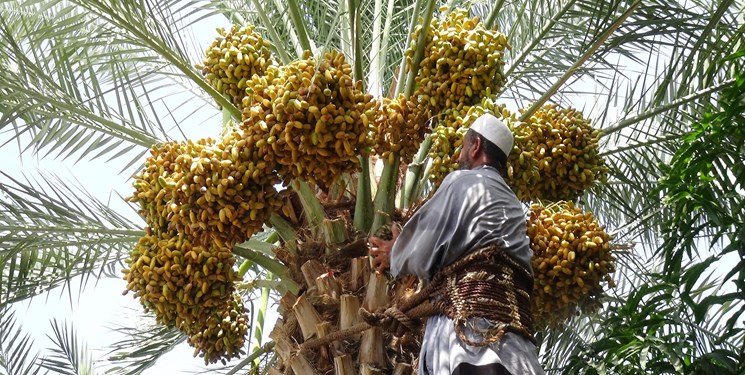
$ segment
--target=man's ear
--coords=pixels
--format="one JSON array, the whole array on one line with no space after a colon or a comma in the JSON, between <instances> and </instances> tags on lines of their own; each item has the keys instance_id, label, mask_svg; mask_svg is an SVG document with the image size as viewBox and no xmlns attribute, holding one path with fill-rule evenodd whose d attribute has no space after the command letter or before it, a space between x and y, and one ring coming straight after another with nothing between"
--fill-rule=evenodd
<instances>
[{"instance_id":1,"label":"man's ear","mask_svg":"<svg viewBox=\"0 0 745 375\"><path fill-rule=\"evenodd\" d=\"M475 157L479 152L483 151L482 148L483 146L481 142L481 137L477 136L473 138L473 144L472 148L473 156Z\"/></svg>"}]
</instances>

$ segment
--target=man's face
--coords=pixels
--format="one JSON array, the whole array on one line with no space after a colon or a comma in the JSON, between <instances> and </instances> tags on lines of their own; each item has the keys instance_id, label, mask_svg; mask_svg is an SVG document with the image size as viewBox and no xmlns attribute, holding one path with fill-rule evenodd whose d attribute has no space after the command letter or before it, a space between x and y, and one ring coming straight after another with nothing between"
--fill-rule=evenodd
<instances>
[{"instance_id":1,"label":"man's face","mask_svg":"<svg viewBox=\"0 0 745 375\"><path fill-rule=\"evenodd\" d=\"M473 161L470 157L470 152L473 145L472 137L468 136L465 136L462 144L462 148L459 156L458 163L458 169L463 170L467 170L472 168Z\"/></svg>"}]
</instances>

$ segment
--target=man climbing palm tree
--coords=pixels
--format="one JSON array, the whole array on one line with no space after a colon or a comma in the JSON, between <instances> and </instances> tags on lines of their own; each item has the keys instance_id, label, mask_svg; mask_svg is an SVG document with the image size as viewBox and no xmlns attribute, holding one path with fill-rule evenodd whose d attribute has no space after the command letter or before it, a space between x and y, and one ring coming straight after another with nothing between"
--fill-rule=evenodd
<instances>
[{"instance_id":1,"label":"man climbing palm tree","mask_svg":"<svg viewBox=\"0 0 745 375\"><path fill-rule=\"evenodd\" d=\"M457 306L428 319L419 360L419 374L445 375L454 374L542 374L532 337L532 322L530 318L530 293L533 281L531 262L532 253L526 233L526 223L521 204L502 178L508 154L513 144L513 137L506 125L489 113L478 118L465 136L459 160L460 170L448 175L435 194L406 224L400 232L394 227L392 240L387 241L374 237L370 239L371 252L377 269L384 270L389 266L394 277L413 273L426 283L458 262L452 280L445 284L456 285L454 294L463 294L450 301L464 300L468 281L476 275L475 269L488 270L488 276L482 278L487 287L469 296L471 313L464 315ZM462 264L466 255L490 250L499 254L490 258L494 264ZM485 292L493 298L487 301Z\"/></svg>"}]
</instances>

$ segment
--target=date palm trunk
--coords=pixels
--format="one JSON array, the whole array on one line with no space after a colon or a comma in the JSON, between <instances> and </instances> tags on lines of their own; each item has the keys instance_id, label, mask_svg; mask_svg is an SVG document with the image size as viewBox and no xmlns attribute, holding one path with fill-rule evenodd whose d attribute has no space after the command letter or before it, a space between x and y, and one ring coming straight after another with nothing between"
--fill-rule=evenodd
<instances>
[{"instance_id":1,"label":"date palm trunk","mask_svg":"<svg viewBox=\"0 0 745 375\"><path fill-rule=\"evenodd\" d=\"M419 332L412 332L398 338L378 327L368 325L361 318L359 308L372 312L387 308L411 289L411 285L393 284L389 276L373 271L367 253L366 236L355 229L350 220L353 203L345 204L331 203L326 205L322 227L315 235L311 230L299 230L300 235L291 243L285 243L277 252L277 258L288 267L290 276L301 287L297 296L288 292L281 298L278 308L279 318L270 336L276 344L275 349L278 359L270 373L317 374L333 373L341 375L352 374L411 374L420 348ZM301 228L308 223L299 223Z\"/></svg>"}]
</instances>

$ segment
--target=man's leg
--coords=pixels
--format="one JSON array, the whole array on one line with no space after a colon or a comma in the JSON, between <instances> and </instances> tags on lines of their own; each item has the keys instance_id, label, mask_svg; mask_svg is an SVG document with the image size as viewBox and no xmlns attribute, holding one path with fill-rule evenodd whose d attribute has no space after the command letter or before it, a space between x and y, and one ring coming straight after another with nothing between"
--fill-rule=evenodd
<instances>
[{"instance_id":1,"label":"man's leg","mask_svg":"<svg viewBox=\"0 0 745 375\"><path fill-rule=\"evenodd\" d=\"M511 375L510 371L507 371L505 367L498 363L479 366L474 365L466 363L460 363L455 369L451 375Z\"/></svg>"}]
</instances>

